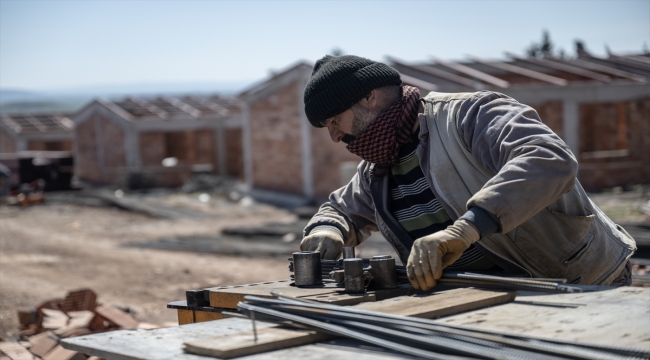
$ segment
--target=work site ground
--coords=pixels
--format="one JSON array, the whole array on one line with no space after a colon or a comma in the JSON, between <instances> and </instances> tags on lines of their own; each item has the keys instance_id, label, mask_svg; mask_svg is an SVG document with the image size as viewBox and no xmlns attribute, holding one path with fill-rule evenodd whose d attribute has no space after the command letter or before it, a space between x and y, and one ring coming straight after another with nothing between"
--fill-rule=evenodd
<instances>
[{"instance_id":1,"label":"work site ground","mask_svg":"<svg viewBox=\"0 0 650 360\"><path fill-rule=\"evenodd\" d=\"M312 208L296 212L257 202L250 198L226 194L194 193L166 190L130 193L114 189L95 189L45 194L45 203L31 206L0 205L0 338L18 340L20 328L17 313L21 310L32 310L47 300L65 297L68 292L80 289L90 289L97 293L97 303L115 306L134 316L136 320L150 327L177 325L177 312L165 307L172 300L185 299L185 290L284 279L289 277L287 258L299 248L302 229ZM638 255L650 258L647 250L650 243L650 193L641 186L625 191L617 189L593 195L592 199L615 221L625 225L641 245ZM380 236L375 236L358 248L358 256L366 257L378 254L395 254ZM634 267L635 286L648 286L647 261L640 260Z\"/></svg>"}]
</instances>

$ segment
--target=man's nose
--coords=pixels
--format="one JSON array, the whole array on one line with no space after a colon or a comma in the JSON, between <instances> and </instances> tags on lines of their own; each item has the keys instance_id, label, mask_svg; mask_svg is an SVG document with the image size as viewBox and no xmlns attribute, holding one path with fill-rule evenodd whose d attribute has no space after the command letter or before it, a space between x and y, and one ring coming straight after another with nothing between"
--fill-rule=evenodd
<instances>
[{"instance_id":1,"label":"man's nose","mask_svg":"<svg viewBox=\"0 0 650 360\"><path fill-rule=\"evenodd\" d=\"M328 131L333 142L338 143L342 137L344 133L337 128L333 126L328 126Z\"/></svg>"}]
</instances>

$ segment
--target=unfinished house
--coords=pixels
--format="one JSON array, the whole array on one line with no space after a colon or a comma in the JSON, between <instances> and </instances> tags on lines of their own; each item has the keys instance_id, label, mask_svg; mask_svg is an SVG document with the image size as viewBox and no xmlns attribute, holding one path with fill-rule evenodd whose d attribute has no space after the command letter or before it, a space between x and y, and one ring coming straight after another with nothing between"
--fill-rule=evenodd
<instances>
[{"instance_id":1,"label":"unfinished house","mask_svg":"<svg viewBox=\"0 0 650 360\"><path fill-rule=\"evenodd\" d=\"M127 185L132 187L179 186L196 173L207 173L239 177L243 175L241 121L242 111L239 101L233 98L216 96L196 96L141 98L130 97L119 101L94 100L74 117L75 133L75 173L81 179L90 183Z\"/></svg>"},{"instance_id":2,"label":"unfinished house","mask_svg":"<svg viewBox=\"0 0 650 360\"><path fill-rule=\"evenodd\" d=\"M7 115L0 116L0 153L15 153L27 151L72 151L73 137L73 122L68 114L33 114Z\"/></svg>"},{"instance_id":3,"label":"unfinished house","mask_svg":"<svg viewBox=\"0 0 650 360\"><path fill-rule=\"evenodd\" d=\"M576 59L544 58L526 58L508 54L510 61L493 61L472 57L463 63L433 58L429 61L408 63L390 57L388 62L401 73L435 85L439 92L463 92L485 90L501 92L535 108L544 122L565 140L579 160L579 180L586 189L592 190L650 182L650 73L650 54L624 56L611 54L604 59L583 53Z\"/></svg>"},{"instance_id":4,"label":"unfinished house","mask_svg":"<svg viewBox=\"0 0 650 360\"><path fill-rule=\"evenodd\" d=\"M430 91L449 92L467 92L485 90L501 92L535 108L545 123L566 141L580 162L579 179L585 188L592 190L650 182L650 55L619 56L611 54L606 59L583 54L577 59L541 58L525 58L510 54L508 62L473 58L463 62L449 61L434 58L424 62L407 62L389 57L387 62L401 73L403 83L420 88L423 95ZM244 119L244 162L246 181L259 195L276 192L296 195L302 198L323 198L350 179L360 159L345 149L345 144L332 142L327 131L310 127L303 110L303 89L311 74L312 66L306 63L300 63L239 94L239 98L246 103L247 109Z\"/></svg>"}]
</instances>

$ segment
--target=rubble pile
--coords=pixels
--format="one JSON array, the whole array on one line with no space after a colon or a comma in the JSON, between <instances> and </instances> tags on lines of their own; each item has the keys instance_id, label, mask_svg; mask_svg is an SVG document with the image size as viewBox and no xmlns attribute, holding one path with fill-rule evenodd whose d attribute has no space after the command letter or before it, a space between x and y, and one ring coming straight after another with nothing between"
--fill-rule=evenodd
<instances>
[{"instance_id":1,"label":"rubble pile","mask_svg":"<svg viewBox=\"0 0 650 360\"><path fill-rule=\"evenodd\" d=\"M89 289L81 289L69 292L65 298L48 300L33 310L27 311L18 311L18 316L21 329L19 342L0 341L0 360L32 360L36 359L49 360L102 360L94 356L88 357L80 353L65 349L58 343L61 339L71 337L122 329L155 328L155 325L140 323L129 313L116 307L97 303L97 294Z\"/></svg>"}]
</instances>

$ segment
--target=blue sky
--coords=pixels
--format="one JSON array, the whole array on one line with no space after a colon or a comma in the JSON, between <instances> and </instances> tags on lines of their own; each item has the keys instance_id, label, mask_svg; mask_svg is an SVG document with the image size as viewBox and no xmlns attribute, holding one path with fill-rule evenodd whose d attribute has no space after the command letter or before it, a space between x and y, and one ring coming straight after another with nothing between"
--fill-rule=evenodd
<instances>
[{"instance_id":1,"label":"blue sky","mask_svg":"<svg viewBox=\"0 0 650 360\"><path fill-rule=\"evenodd\" d=\"M0 89L51 90L109 85L193 83L197 84L236 83L258 80L299 60L314 61L335 49L381 61L387 54L406 60L426 60L430 54L447 59L461 59L467 54L499 59L507 51L523 54L525 48L541 38L542 30L547 29L558 46L573 54L573 39L582 39L593 53L603 55L607 44L613 52L639 51L650 46L650 0L582 1L241 1L188 1L0 0Z\"/></svg>"}]
</instances>

